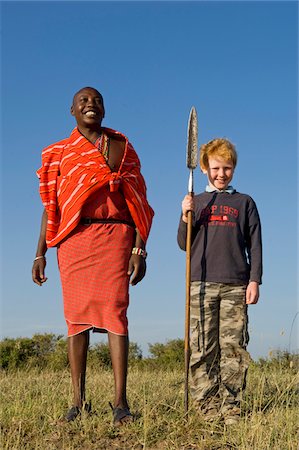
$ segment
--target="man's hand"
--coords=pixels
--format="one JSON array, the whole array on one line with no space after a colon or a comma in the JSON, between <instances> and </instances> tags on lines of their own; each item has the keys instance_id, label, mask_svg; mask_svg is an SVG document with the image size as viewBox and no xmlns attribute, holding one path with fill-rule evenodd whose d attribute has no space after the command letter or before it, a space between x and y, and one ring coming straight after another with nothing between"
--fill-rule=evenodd
<instances>
[{"instance_id":1,"label":"man's hand","mask_svg":"<svg viewBox=\"0 0 299 450\"><path fill-rule=\"evenodd\" d=\"M47 277L45 277L46 258L42 258L35 261L34 261L32 269L32 281L40 286L42 286L43 283L47 281Z\"/></svg>"},{"instance_id":2,"label":"man's hand","mask_svg":"<svg viewBox=\"0 0 299 450\"><path fill-rule=\"evenodd\" d=\"M251 281L248 285L246 291L246 304L255 304L258 302L259 296L259 285L257 282Z\"/></svg>"},{"instance_id":3,"label":"man's hand","mask_svg":"<svg viewBox=\"0 0 299 450\"><path fill-rule=\"evenodd\" d=\"M127 273L130 277L130 284L133 286L140 282L144 277L146 272L146 262L144 257L140 255L132 254L129 261L128 271Z\"/></svg>"}]
</instances>

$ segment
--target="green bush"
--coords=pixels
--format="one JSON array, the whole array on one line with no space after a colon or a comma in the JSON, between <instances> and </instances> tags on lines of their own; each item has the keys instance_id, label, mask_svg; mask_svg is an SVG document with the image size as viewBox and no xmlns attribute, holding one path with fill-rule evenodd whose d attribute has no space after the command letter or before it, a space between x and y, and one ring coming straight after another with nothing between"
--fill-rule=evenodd
<instances>
[{"instance_id":1,"label":"green bush","mask_svg":"<svg viewBox=\"0 0 299 450\"><path fill-rule=\"evenodd\" d=\"M130 342L129 347L129 356L128 354L129 363L130 365L134 365L139 363L142 359L143 358L141 349L138 345L138 344L134 342Z\"/></svg>"},{"instance_id":2,"label":"green bush","mask_svg":"<svg viewBox=\"0 0 299 450\"><path fill-rule=\"evenodd\" d=\"M49 355L47 359L47 367L50 369L54 370L54 371L63 369L69 366L69 363L67 353L67 339L59 336L56 342L54 350Z\"/></svg>"},{"instance_id":3,"label":"green bush","mask_svg":"<svg viewBox=\"0 0 299 450\"><path fill-rule=\"evenodd\" d=\"M168 368L183 367L184 361L184 340L180 339L173 340L169 340L164 344L161 343L149 344L149 348L150 358L147 359L147 364L155 366L161 368Z\"/></svg>"},{"instance_id":4,"label":"green bush","mask_svg":"<svg viewBox=\"0 0 299 450\"><path fill-rule=\"evenodd\" d=\"M299 354L293 353L288 352L290 351L284 350L285 351L279 350L274 350L269 353L268 358L259 358L255 364L261 368L266 370L275 369L288 370L286 371L292 370L295 372L299 370Z\"/></svg>"},{"instance_id":5,"label":"green bush","mask_svg":"<svg viewBox=\"0 0 299 450\"><path fill-rule=\"evenodd\" d=\"M54 370L60 370L68 367L67 346L67 339L61 335L49 334L36 334L31 338L6 338L0 342L0 369L7 370L24 369L34 367L41 368L48 368ZM181 338L161 343L149 344L149 358L143 358L141 350L137 343L131 342L129 346L129 366L135 366L156 369L172 369L179 368L183 371L184 363L184 342ZM285 351L276 350L271 352L267 358L261 358L252 364L264 370L271 370L277 369L294 372L299 369L299 355ZM90 367L112 368L108 343L98 343L90 347L88 354L88 363Z\"/></svg>"},{"instance_id":6,"label":"green bush","mask_svg":"<svg viewBox=\"0 0 299 450\"><path fill-rule=\"evenodd\" d=\"M94 345L89 349L88 360L92 367L96 367L100 365L101 367L106 368L110 368L112 367L109 347L108 343L99 343ZM142 358L142 352L140 348L137 343L130 342L129 347L129 352L128 359L130 365L136 365Z\"/></svg>"},{"instance_id":7,"label":"green bush","mask_svg":"<svg viewBox=\"0 0 299 450\"><path fill-rule=\"evenodd\" d=\"M49 334L36 334L31 338L6 338L0 342L0 369L11 370L35 367L41 369L46 367L53 370L60 370L68 367L67 344L67 339L61 335ZM110 368L111 364L110 353L108 344L104 343L99 343L90 347L88 354L88 360L91 367L97 367ZM142 358L142 352L137 343L132 342L129 346L129 364L136 365Z\"/></svg>"},{"instance_id":8,"label":"green bush","mask_svg":"<svg viewBox=\"0 0 299 450\"><path fill-rule=\"evenodd\" d=\"M18 338L14 339L10 338L6 338L0 342L0 368L5 369L20 369L30 367L37 367L42 368L48 366L50 359L60 351L60 343L62 336L51 334L36 334L31 338Z\"/></svg>"},{"instance_id":9,"label":"green bush","mask_svg":"<svg viewBox=\"0 0 299 450\"><path fill-rule=\"evenodd\" d=\"M92 366L93 367L98 367L100 366L104 368L108 368L111 367L111 363L109 347L107 343L97 343L90 347L88 354L88 364Z\"/></svg>"},{"instance_id":10,"label":"green bush","mask_svg":"<svg viewBox=\"0 0 299 450\"><path fill-rule=\"evenodd\" d=\"M0 367L3 369L14 369L24 367L30 358L34 357L34 344L32 339L27 338L23 338L13 339L7 338L0 342Z\"/></svg>"}]
</instances>

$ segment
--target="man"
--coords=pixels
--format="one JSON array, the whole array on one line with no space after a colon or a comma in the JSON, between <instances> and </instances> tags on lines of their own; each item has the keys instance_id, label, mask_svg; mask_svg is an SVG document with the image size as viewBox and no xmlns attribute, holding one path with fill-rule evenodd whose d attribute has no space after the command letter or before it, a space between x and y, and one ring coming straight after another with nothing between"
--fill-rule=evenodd
<instances>
[{"instance_id":1,"label":"man","mask_svg":"<svg viewBox=\"0 0 299 450\"><path fill-rule=\"evenodd\" d=\"M128 288L142 280L146 271L146 254L145 247L154 213L147 201L145 183L140 171L140 163L136 153L126 137L122 133L101 126L105 111L102 95L95 88L85 87L75 94L70 112L78 124L69 137L45 148L42 153L42 166L37 172L40 182L40 193L45 209L43 213L39 240L32 271L33 281L41 286L47 279L45 275L46 260L45 255L47 248L56 246L63 293L65 318L68 326L68 351L74 395L73 405L65 417L67 421L73 421L83 409L90 410L85 397L85 381L87 352L89 343L89 330L107 332L115 383L115 395L113 409L114 426L118 426L132 419L126 396L126 386L128 355L128 331L126 314L129 301Z\"/></svg>"}]
</instances>

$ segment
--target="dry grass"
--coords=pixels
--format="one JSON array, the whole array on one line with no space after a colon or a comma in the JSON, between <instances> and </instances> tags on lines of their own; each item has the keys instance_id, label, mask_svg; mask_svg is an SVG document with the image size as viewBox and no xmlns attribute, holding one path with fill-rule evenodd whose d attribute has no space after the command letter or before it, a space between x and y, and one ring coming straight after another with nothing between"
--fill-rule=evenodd
<instances>
[{"instance_id":1,"label":"dry grass","mask_svg":"<svg viewBox=\"0 0 299 450\"><path fill-rule=\"evenodd\" d=\"M111 372L93 369L88 372L88 396L92 401L94 414L70 424L59 424L59 419L65 412L71 401L71 389L68 371L55 372L31 370L12 373L2 373L0 389L1 395L1 450L40 449L96 450L111 449L177 449L222 450L235 449L278 450L297 449L298 401L298 390L296 386L296 375L294 369L286 370L265 370L252 365L249 375L247 391L243 403L243 417L239 424L229 427L220 424L203 422L191 407L188 421L184 415L183 398L183 374L179 371L160 371L131 369L128 382L128 392L132 411L136 416L135 422L116 431L111 425L111 411L107 402L112 399L113 383Z\"/></svg>"}]
</instances>

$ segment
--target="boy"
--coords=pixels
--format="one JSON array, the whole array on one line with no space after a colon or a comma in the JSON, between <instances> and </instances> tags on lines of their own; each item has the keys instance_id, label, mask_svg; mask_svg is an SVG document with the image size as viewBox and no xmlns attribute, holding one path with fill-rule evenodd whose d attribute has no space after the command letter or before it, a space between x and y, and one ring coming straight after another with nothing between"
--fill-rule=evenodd
<instances>
[{"instance_id":1,"label":"boy","mask_svg":"<svg viewBox=\"0 0 299 450\"><path fill-rule=\"evenodd\" d=\"M238 192L230 185L237 162L237 155L234 145L226 139L215 139L200 147L200 166L203 173L207 175L208 183L205 192L195 196L186 195L182 203L182 214L178 231L178 243L181 249L186 250L187 213L190 209L193 213L193 220L191 258L191 270L190 347L191 352L190 363L190 391L194 401L207 420L223 417L226 424L235 424L240 416L240 402L241 392L245 387L246 375L250 360L246 347L248 343L248 330L247 304L257 304L262 274L262 257L261 228L258 211L252 198Z\"/></svg>"}]
</instances>

